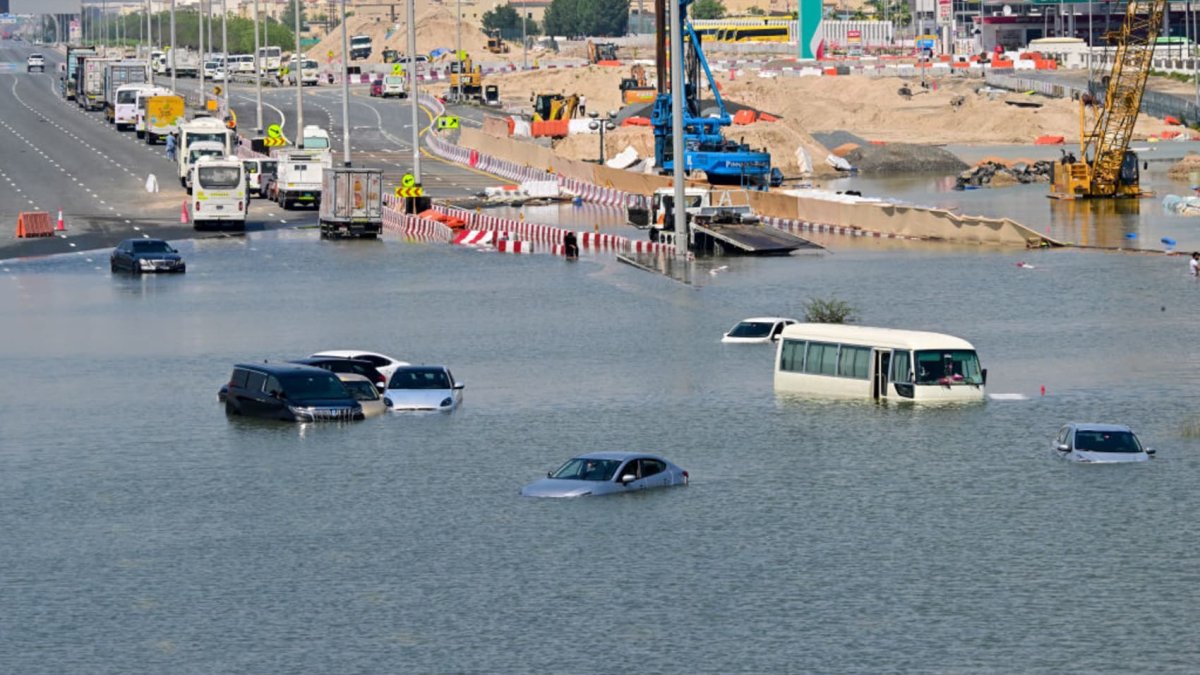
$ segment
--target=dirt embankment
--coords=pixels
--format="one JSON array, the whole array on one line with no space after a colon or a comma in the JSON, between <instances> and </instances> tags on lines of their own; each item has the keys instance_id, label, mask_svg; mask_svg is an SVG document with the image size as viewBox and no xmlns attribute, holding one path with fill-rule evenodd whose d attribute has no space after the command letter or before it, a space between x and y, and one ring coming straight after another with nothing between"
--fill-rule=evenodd
<instances>
[{"instance_id":1,"label":"dirt embankment","mask_svg":"<svg viewBox=\"0 0 1200 675\"><path fill-rule=\"evenodd\" d=\"M350 35L366 35L371 37L373 49L370 58L353 63L382 63L384 49L392 49L407 54L407 12L403 3L397 4L395 22L387 6L355 6L351 3L354 14L348 19L347 28ZM458 24L453 6L430 2L418 2L416 13L416 36L419 53L428 54L439 48L455 50L458 31ZM482 13L482 9L475 11L464 7L461 35L463 50L475 60L497 58L486 51L487 38L474 15ZM306 51L308 55L323 64L330 62L329 53L333 53L333 60L340 60L342 52L341 32L336 30Z\"/></svg>"}]
</instances>

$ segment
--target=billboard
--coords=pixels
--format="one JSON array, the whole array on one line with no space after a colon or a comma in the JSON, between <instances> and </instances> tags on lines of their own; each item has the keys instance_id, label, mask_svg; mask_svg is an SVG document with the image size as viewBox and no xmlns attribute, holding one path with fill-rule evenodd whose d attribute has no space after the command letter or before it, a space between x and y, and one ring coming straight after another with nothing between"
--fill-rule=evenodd
<instances>
[{"instance_id":1,"label":"billboard","mask_svg":"<svg viewBox=\"0 0 1200 675\"><path fill-rule=\"evenodd\" d=\"M10 7L10 12L14 14L26 14L30 15L41 14L81 14L81 0L8 0Z\"/></svg>"}]
</instances>

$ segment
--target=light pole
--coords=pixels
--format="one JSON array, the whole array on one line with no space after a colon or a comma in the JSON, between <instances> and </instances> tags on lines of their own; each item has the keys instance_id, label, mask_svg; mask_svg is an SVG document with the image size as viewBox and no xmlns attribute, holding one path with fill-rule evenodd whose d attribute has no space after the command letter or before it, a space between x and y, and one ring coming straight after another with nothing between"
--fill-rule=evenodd
<instances>
[{"instance_id":1,"label":"light pole","mask_svg":"<svg viewBox=\"0 0 1200 675\"><path fill-rule=\"evenodd\" d=\"M418 84L416 55L415 0L408 0L407 7L408 58L410 90L413 167L413 173L416 185L422 185L420 154L419 137Z\"/></svg>"},{"instance_id":2,"label":"light pole","mask_svg":"<svg viewBox=\"0 0 1200 675\"><path fill-rule=\"evenodd\" d=\"M200 0L198 7L198 33L199 59L198 76L200 101L203 109L207 111L207 95L205 89L205 44L204 39L205 35L204 26L204 1Z\"/></svg>"},{"instance_id":3,"label":"light pole","mask_svg":"<svg viewBox=\"0 0 1200 675\"><path fill-rule=\"evenodd\" d=\"M527 57L527 29L526 27L527 11L524 0L522 0L521 11L522 43L522 71L528 70Z\"/></svg>"},{"instance_id":4,"label":"light pole","mask_svg":"<svg viewBox=\"0 0 1200 675\"><path fill-rule=\"evenodd\" d=\"M176 79L176 27L175 18L176 0L171 0L170 8L169 27L170 33L169 58L171 89L173 93L178 91Z\"/></svg>"},{"instance_id":5,"label":"light pole","mask_svg":"<svg viewBox=\"0 0 1200 675\"><path fill-rule=\"evenodd\" d=\"M672 152L674 187L674 214L675 252L677 257L686 257L688 246L685 193L684 138L684 113L683 56L684 48L682 34L683 11L680 3L674 3L670 8L670 74L672 105Z\"/></svg>"},{"instance_id":6,"label":"light pole","mask_svg":"<svg viewBox=\"0 0 1200 675\"><path fill-rule=\"evenodd\" d=\"M461 0L456 0L456 50L455 59L458 65L458 77L457 98L458 102L462 100L463 92L462 88L464 75L463 68L461 32L461 21L462 17L461 10Z\"/></svg>"},{"instance_id":7,"label":"light pole","mask_svg":"<svg viewBox=\"0 0 1200 675\"><path fill-rule=\"evenodd\" d=\"M294 20L295 26L295 64L290 70L296 86L297 123L296 128L296 145L297 149L303 149L303 134L302 82L299 71L301 55L300 32L301 21L300 16L301 0L294 0L295 4Z\"/></svg>"},{"instance_id":8,"label":"light pole","mask_svg":"<svg viewBox=\"0 0 1200 675\"><path fill-rule=\"evenodd\" d=\"M349 97L348 78L349 52L347 29L346 0L342 0L341 5L342 14L341 21L341 33L343 53L342 58L342 80L343 154L344 167L351 167L350 140L351 128L348 110Z\"/></svg>"},{"instance_id":9,"label":"light pole","mask_svg":"<svg viewBox=\"0 0 1200 675\"><path fill-rule=\"evenodd\" d=\"M262 81L262 73L260 61L259 22L260 17L259 12L259 0L254 0L254 66L256 77L256 128L255 126L256 135L261 135L263 128Z\"/></svg>"},{"instance_id":10,"label":"light pole","mask_svg":"<svg viewBox=\"0 0 1200 675\"><path fill-rule=\"evenodd\" d=\"M591 130L599 132L600 140L599 164L605 164L605 135L606 131L611 131L616 128L615 121L616 111L608 111L608 118L604 120L600 120L597 112L593 111L588 113L591 120L588 125Z\"/></svg>"},{"instance_id":11,"label":"light pole","mask_svg":"<svg viewBox=\"0 0 1200 675\"><path fill-rule=\"evenodd\" d=\"M229 58L227 42L227 5L226 0L222 0L222 49L223 57L222 70L224 74L222 90L223 90L223 104L226 117L232 116L232 112L229 106L230 70L229 65Z\"/></svg>"}]
</instances>

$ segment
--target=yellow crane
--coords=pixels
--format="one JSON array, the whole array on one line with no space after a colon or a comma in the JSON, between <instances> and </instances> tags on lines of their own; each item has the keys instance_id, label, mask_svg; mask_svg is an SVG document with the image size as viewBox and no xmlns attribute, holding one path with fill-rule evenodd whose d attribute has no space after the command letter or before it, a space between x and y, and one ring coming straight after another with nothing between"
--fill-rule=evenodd
<instances>
[{"instance_id":1,"label":"yellow crane","mask_svg":"<svg viewBox=\"0 0 1200 675\"><path fill-rule=\"evenodd\" d=\"M1084 100L1080 102L1081 156L1078 160L1067 156L1055 166L1051 197L1063 199L1098 197L1141 197L1137 155L1128 148L1151 66L1154 47L1162 22L1167 0L1128 0L1122 27L1106 36L1117 48L1111 72L1108 77L1103 105L1096 113L1091 129L1087 129Z\"/></svg>"}]
</instances>

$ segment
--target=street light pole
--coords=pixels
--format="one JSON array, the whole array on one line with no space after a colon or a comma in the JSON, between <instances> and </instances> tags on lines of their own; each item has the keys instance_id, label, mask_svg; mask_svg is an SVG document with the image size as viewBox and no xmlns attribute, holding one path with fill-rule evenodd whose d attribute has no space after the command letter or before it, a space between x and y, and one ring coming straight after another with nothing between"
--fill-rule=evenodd
<instances>
[{"instance_id":1,"label":"street light pole","mask_svg":"<svg viewBox=\"0 0 1200 675\"><path fill-rule=\"evenodd\" d=\"M522 71L528 70L527 55L527 29L526 27L527 11L524 0L522 0L521 11L522 43Z\"/></svg>"},{"instance_id":2,"label":"street light pole","mask_svg":"<svg viewBox=\"0 0 1200 675\"><path fill-rule=\"evenodd\" d=\"M458 77L457 100L462 102L463 92L463 81L465 74L463 70L461 30L461 22L462 18L461 7L461 0L456 0L456 53L455 58L458 65Z\"/></svg>"},{"instance_id":3,"label":"street light pole","mask_svg":"<svg viewBox=\"0 0 1200 675\"><path fill-rule=\"evenodd\" d=\"M412 142L413 164L413 173L416 185L422 185L419 138L418 83L416 53L415 8L415 0L408 0L407 7L408 58L410 91Z\"/></svg>"},{"instance_id":4,"label":"street light pole","mask_svg":"<svg viewBox=\"0 0 1200 675\"><path fill-rule=\"evenodd\" d=\"M300 31L301 24L300 17L300 0L293 0L295 4L294 20L295 36L295 62L293 67L289 70L294 80L296 87L297 122L296 127L296 147L303 150L303 134L302 80L299 73L301 56Z\"/></svg>"},{"instance_id":5,"label":"street light pole","mask_svg":"<svg viewBox=\"0 0 1200 675\"><path fill-rule=\"evenodd\" d=\"M350 141L351 128L348 111L349 99L348 74L349 52L347 26L346 0L342 0L341 5L342 13L341 22L341 33L343 53L342 58L342 90L343 144L344 166L351 167Z\"/></svg>"},{"instance_id":6,"label":"street light pole","mask_svg":"<svg viewBox=\"0 0 1200 675\"><path fill-rule=\"evenodd\" d=\"M206 61L205 57L204 4L204 0L200 0L198 4L198 31L199 61L198 76L200 101L202 109L207 110L207 97L205 89L205 65Z\"/></svg>"},{"instance_id":7,"label":"street light pole","mask_svg":"<svg viewBox=\"0 0 1200 675\"><path fill-rule=\"evenodd\" d=\"M176 27L175 18L176 0L171 0L170 8L169 27L170 33L169 56L169 60L171 87L172 92L177 92L176 59Z\"/></svg>"},{"instance_id":8,"label":"street light pole","mask_svg":"<svg viewBox=\"0 0 1200 675\"><path fill-rule=\"evenodd\" d=\"M228 47L227 40L227 0L222 0L222 46L223 60L222 69L224 73L223 88L223 104L226 116L231 116L232 112L229 106L230 72Z\"/></svg>"},{"instance_id":9,"label":"street light pole","mask_svg":"<svg viewBox=\"0 0 1200 675\"><path fill-rule=\"evenodd\" d=\"M686 257L688 245L685 192L684 126L683 117L684 96L683 73L683 56L684 48L682 34L683 11L681 11L681 3L673 3L670 8L670 72L672 107L672 152L674 187L674 215L675 251L676 257Z\"/></svg>"},{"instance_id":10,"label":"street light pole","mask_svg":"<svg viewBox=\"0 0 1200 675\"><path fill-rule=\"evenodd\" d=\"M262 71L260 61L259 22L260 18L259 9L259 0L254 0L254 66L256 78L256 128L255 126L256 135L261 135L263 128L262 81Z\"/></svg>"}]
</instances>

